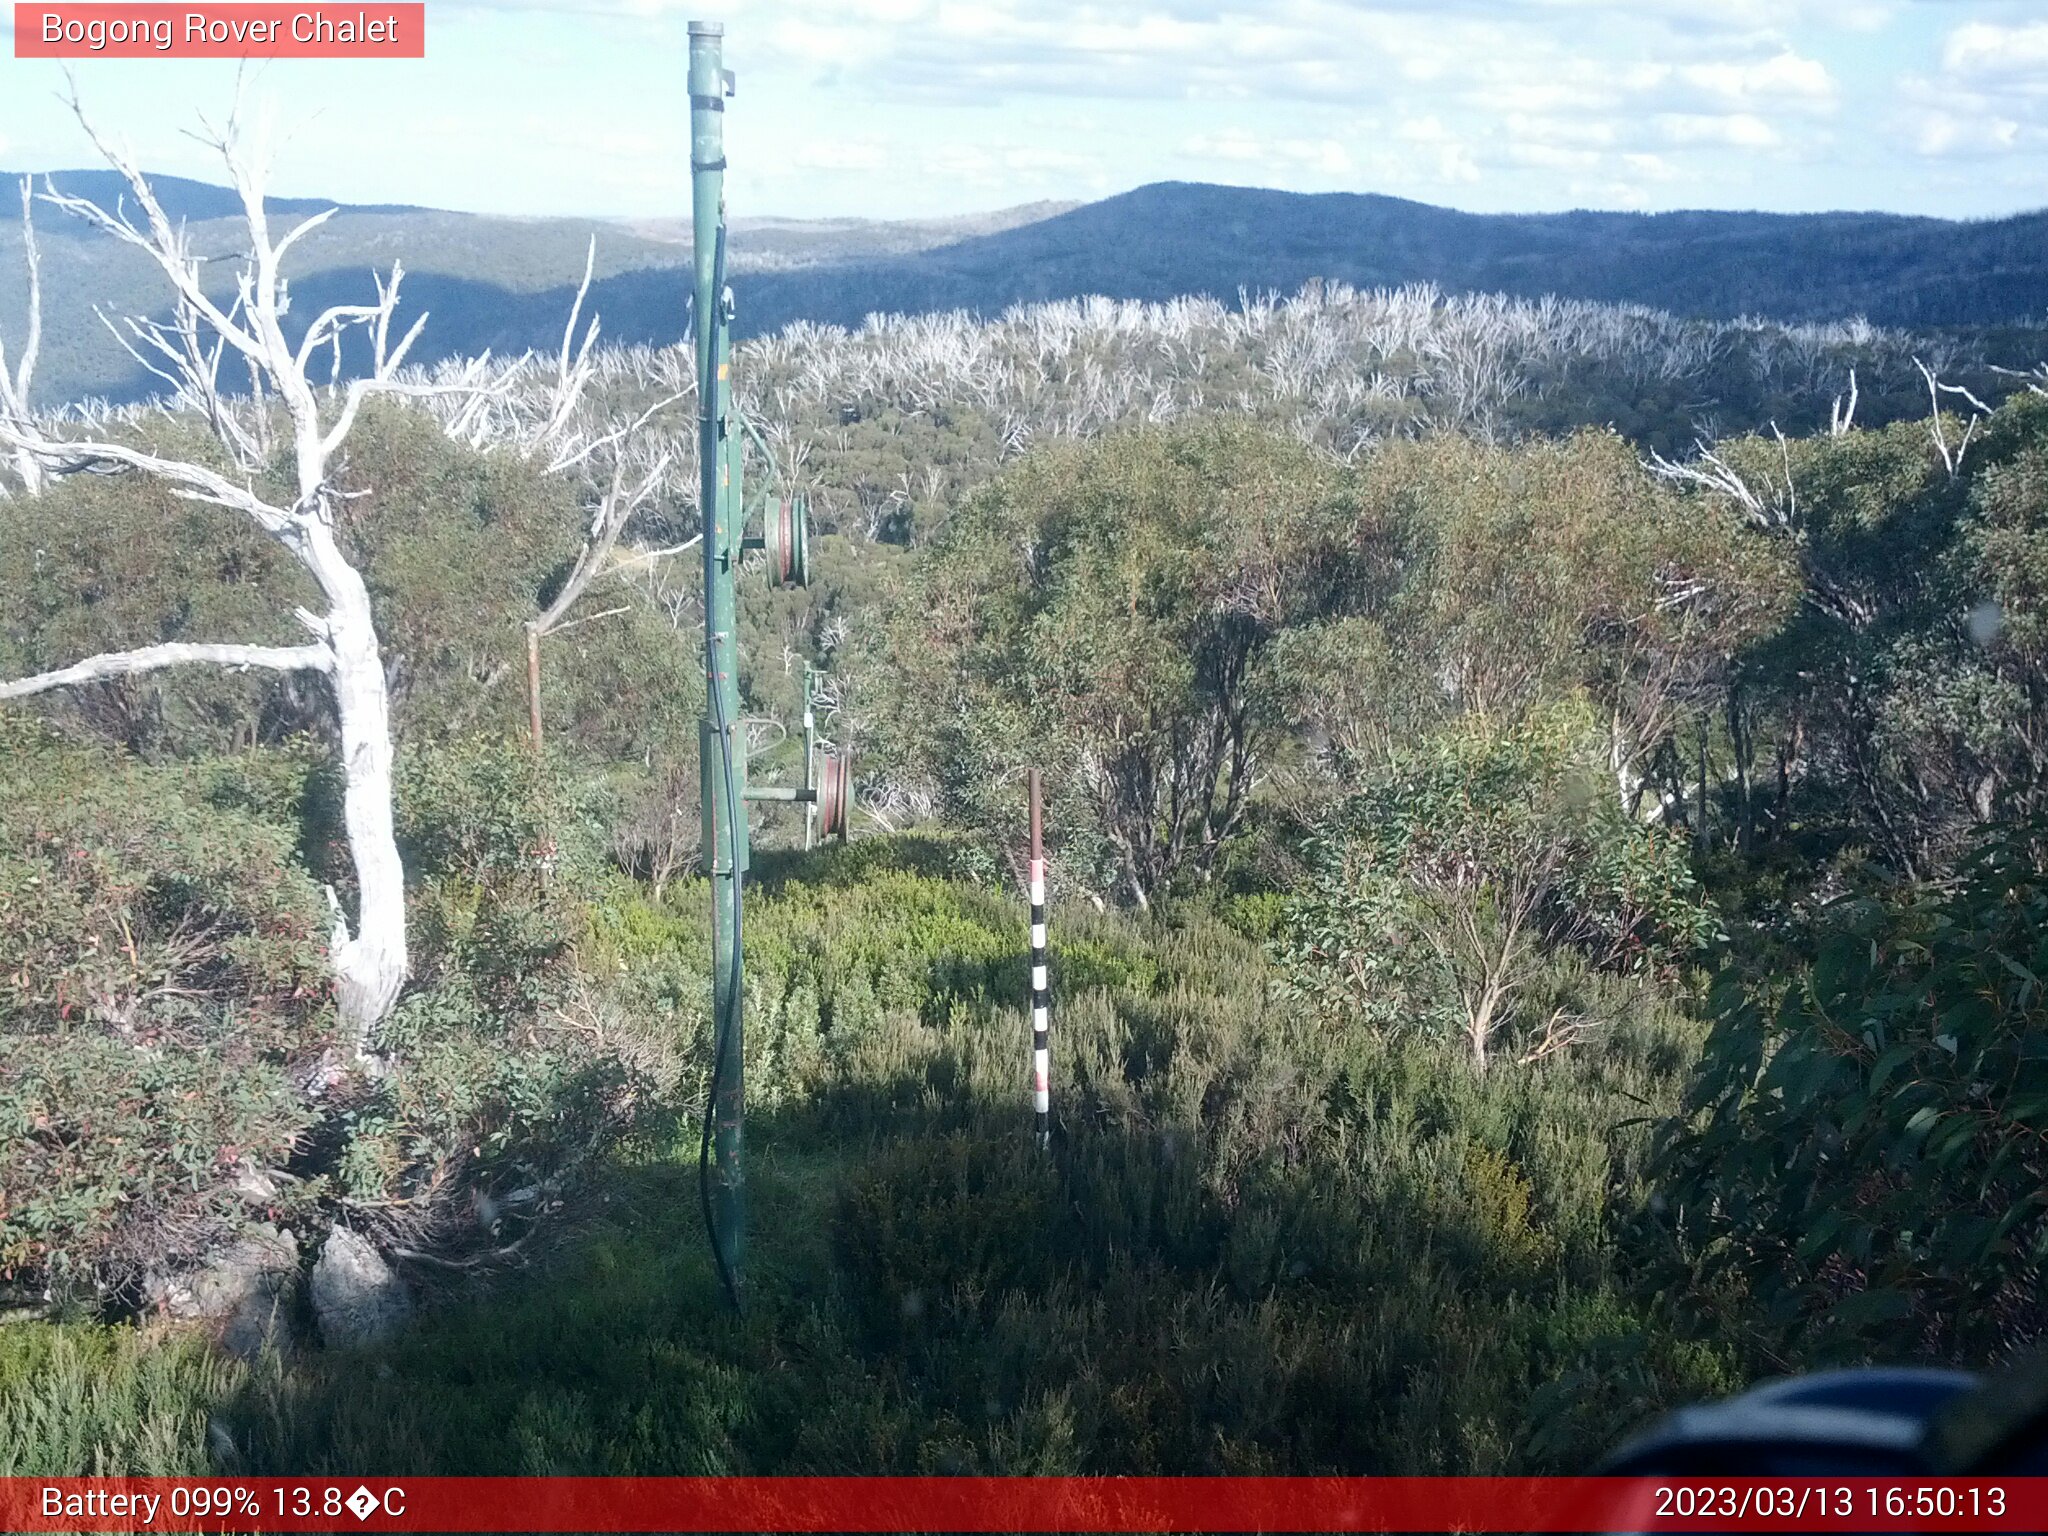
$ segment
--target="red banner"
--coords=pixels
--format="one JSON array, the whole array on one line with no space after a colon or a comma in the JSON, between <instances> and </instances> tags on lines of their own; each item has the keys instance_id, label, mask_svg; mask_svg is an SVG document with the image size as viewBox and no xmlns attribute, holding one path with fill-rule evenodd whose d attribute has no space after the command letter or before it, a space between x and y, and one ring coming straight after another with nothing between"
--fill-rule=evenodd
<instances>
[{"instance_id":1,"label":"red banner","mask_svg":"<svg viewBox=\"0 0 2048 1536\"><path fill-rule=\"evenodd\" d=\"M248 1478L230 1479L0 1478L0 1528L13 1532L431 1531L452 1532L1379 1532L2048 1531L2048 1479L1906 1480L1889 1479L953 1478Z\"/></svg>"},{"instance_id":2,"label":"red banner","mask_svg":"<svg viewBox=\"0 0 2048 1536\"><path fill-rule=\"evenodd\" d=\"M424 4L422 0L348 0L343 3L280 4L267 0L204 0L194 5L96 3L14 4L16 58L286 57L419 59L425 56Z\"/></svg>"}]
</instances>

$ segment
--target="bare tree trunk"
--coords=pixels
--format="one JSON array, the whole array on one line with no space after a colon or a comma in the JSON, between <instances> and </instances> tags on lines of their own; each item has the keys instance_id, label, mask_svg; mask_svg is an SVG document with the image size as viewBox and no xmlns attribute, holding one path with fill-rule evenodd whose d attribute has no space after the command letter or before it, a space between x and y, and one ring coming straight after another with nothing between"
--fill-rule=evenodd
<instances>
[{"instance_id":1,"label":"bare tree trunk","mask_svg":"<svg viewBox=\"0 0 2048 1536\"><path fill-rule=\"evenodd\" d=\"M332 961L338 975L341 1018L354 1036L358 1054L368 1055L374 1029L395 1002L408 970L404 872L396 840L393 813L393 748L386 680L367 590L359 573L340 556L326 527L315 525L313 564L331 603L325 622L332 658L331 680L339 719L344 787L344 818L358 890L357 926L352 937L339 933Z\"/></svg>"},{"instance_id":2,"label":"bare tree trunk","mask_svg":"<svg viewBox=\"0 0 2048 1536\"><path fill-rule=\"evenodd\" d=\"M39 353L42 320L39 249L35 237L31 178L23 176L20 186L24 256L28 282L26 327L21 354L10 373L4 345L0 345L0 413L26 423L30 413L30 393ZM17 446L13 453L14 466L25 493L32 496L42 490L46 472L37 457L26 448Z\"/></svg>"},{"instance_id":3,"label":"bare tree trunk","mask_svg":"<svg viewBox=\"0 0 2048 1536\"><path fill-rule=\"evenodd\" d=\"M1476 1010L1471 1015L1468 1022L1468 1036L1474 1070L1483 1075L1488 1065L1488 1048L1493 1025L1493 1017L1498 1001L1497 995L1489 985Z\"/></svg>"},{"instance_id":4,"label":"bare tree trunk","mask_svg":"<svg viewBox=\"0 0 2048 1536\"><path fill-rule=\"evenodd\" d=\"M527 637L527 686L531 747L537 757L542 752L544 737L541 709L541 641L549 634L585 621L563 622L566 615L607 561L631 515L654 496L672 459L667 452L659 454L645 478L635 485L628 481L623 455L615 452L609 487L597 509L590 532L568 578L552 603L541 613L524 624ZM675 399L673 395L646 411L636 422L615 429L582 450L569 463L580 463L598 449L613 448ZM556 407L566 413L574 400ZM565 381L559 388L567 392L572 385Z\"/></svg>"},{"instance_id":5,"label":"bare tree trunk","mask_svg":"<svg viewBox=\"0 0 2048 1536\"><path fill-rule=\"evenodd\" d=\"M1731 684L1726 697L1727 719L1734 758L1738 803L1736 841L1738 850L1746 855L1753 847L1755 831L1754 802L1754 734L1739 684Z\"/></svg>"}]
</instances>

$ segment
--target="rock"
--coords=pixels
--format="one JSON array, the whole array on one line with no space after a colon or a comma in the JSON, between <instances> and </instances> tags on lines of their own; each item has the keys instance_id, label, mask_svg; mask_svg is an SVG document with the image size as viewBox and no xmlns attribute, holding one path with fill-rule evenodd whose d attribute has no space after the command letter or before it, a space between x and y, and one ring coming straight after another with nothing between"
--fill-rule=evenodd
<instances>
[{"instance_id":1,"label":"rock","mask_svg":"<svg viewBox=\"0 0 2048 1536\"><path fill-rule=\"evenodd\" d=\"M244 1359L258 1355L269 1343L288 1347L299 1279L299 1254L292 1234L267 1223L249 1227L228 1249L197 1269L152 1277L143 1286L149 1304L171 1317L215 1323L223 1346Z\"/></svg>"},{"instance_id":2,"label":"rock","mask_svg":"<svg viewBox=\"0 0 2048 1536\"><path fill-rule=\"evenodd\" d=\"M411 1299L403 1283L368 1241L343 1226L334 1227L326 1241L311 1276L311 1295L322 1338L331 1347L353 1349L387 1337L408 1322L412 1310Z\"/></svg>"},{"instance_id":3,"label":"rock","mask_svg":"<svg viewBox=\"0 0 2048 1536\"><path fill-rule=\"evenodd\" d=\"M276 1201L278 1193L276 1183L265 1170L245 1162L238 1165L234 1183L235 1190L247 1203L257 1206L266 1206Z\"/></svg>"}]
</instances>

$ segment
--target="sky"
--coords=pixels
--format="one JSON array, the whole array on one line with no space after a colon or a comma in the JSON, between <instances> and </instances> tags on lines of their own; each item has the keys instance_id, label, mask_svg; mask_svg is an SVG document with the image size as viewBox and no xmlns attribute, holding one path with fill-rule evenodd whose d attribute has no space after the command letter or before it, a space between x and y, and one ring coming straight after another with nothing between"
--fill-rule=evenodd
<instances>
[{"instance_id":1,"label":"sky","mask_svg":"<svg viewBox=\"0 0 2048 1536\"><path fill-rule=\"evenodd\" d=\"M695 15L721 20L739 92L728 105L729 204L734 215L917 217L978 211L1045 199L1091 200L1161 179L1388 194L1476 211L1699 208L1874 209L1955 217L1993 216L2048 205L2048 3L2040 0L1204 0L1079 5L1068 0L725 0L529 0L428 0L427 58L416 61L269 61L250 91L271 133L271 191L352 201L406 202L502 214L667 217L688 210L684 25ZM176 59L82 61L73 67L87 112L154 170L221 179L186 130L232 100L234 64ZM0 167L46 169L92 163L82 132L59 101L60 65L12 58L12 35L0 35Z\"/></svg>"}]
</instances>

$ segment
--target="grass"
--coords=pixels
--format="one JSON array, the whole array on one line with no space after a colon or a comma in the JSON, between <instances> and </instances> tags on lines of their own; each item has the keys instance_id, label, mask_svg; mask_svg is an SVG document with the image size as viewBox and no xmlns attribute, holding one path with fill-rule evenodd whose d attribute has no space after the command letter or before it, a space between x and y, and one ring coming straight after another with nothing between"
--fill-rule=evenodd
<instances>
[{"instance_id":1,"label":"grass","mask_svg":"<svg viewBox=\"0 0 2048 1536\"><path fill-rule=\"evenodd\" d=\"M759 883L750 910L750 1070L748 1308L736 1318L720 1299L697 1212L695 1125L685 1113L612 1158L550 1256L478 1295L446 1300L406 1337L372 1354L226 1364L178 1333L89 1325L0 1328L0 1472L171 1471L392 1474L1496 1472L1579 1468L1653 1409L1737 1385L1726 1353L1684 1342L1654 1304L1634 1298L1620 1224L1634 1198L1642 1103L1667 1104L1697 1042L1687 1022L1643 1002L1580 1057L1476 1077L1435 1044L1338 1036L1269 999L1263 957L1241 935L1203 918L1177 928L1065 913L1055 1068L1060 1131L1050 1157L1028 1144L1020 906L935 876L924 852L853 849ZM687 1031L703 893L686 886L663 908L624 888L606 900L586 960Z\"/></svg>"}]
</instances>

